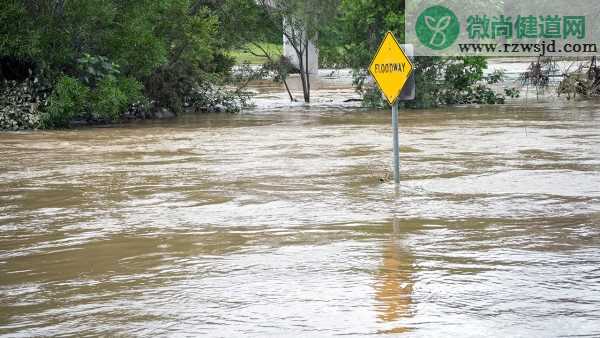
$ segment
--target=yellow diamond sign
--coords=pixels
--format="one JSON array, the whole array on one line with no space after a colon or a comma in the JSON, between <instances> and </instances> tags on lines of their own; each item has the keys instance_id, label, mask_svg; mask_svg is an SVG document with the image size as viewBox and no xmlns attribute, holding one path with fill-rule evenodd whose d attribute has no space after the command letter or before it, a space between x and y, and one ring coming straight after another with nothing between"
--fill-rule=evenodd
<instances>
[{"instance_id":1,"label":"yellow diamond sign","mask_svg":"<svg viewBox=\"0 0 600 338\"><path fill-rule=\"evenodd\" d=\"M377 83L379 87L390 104L394 103L400 94L411 74L413 69L413 65L408 58L395 38L392 32L387 33L369 67L369 71Z\"/></svg>"}]
</instances>

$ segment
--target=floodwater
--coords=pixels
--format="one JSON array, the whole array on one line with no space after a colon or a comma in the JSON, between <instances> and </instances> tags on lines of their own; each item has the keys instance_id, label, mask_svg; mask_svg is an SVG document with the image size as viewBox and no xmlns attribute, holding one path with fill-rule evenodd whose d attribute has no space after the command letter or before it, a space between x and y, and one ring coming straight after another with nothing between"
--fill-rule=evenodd
<instances>
[{"instance_id":1,"label":"floodwater","mask_svg":"<svg viewBox=\"0 0 600 338\"><path fill-rule=\"evenodd\" d=\"M258 336L378 336L396 333L406 337L600 336L600 113L594 103L581 102L560 106L509 106L400 111L402 185L397 189L386 179L391 158L390 112L325 106L258 109L239 115L207 115L116 127L50 132L0 134L0 336L196 336L204 334L217 337Z\"/></svg>"}]
</instances>

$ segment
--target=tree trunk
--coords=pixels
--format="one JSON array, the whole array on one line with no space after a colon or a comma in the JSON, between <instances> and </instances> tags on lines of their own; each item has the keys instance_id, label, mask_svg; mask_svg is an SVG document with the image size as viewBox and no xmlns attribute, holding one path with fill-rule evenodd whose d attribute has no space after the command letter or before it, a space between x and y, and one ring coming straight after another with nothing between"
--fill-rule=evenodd
<instances>
[{"instance_id":1,"label":"tree trunk","mask_svg":"<svg viewBox=\"0 0 600 338\"><path fill-rule=\"evenodd\" d=\"M303 95L305 103L309 103L310 99L309 90L307 82L307 73L306 66L304 63L304 52L303 50L299 50L297 54L298 58L299 68L301 80L302 83Z\"/></svg>"},{"instance_id":2,"label":"tree trunk","mask_svg":"<svg viewBox=\"0 0 600 338\"><path fill-rule=\"evenodd\" d=\"M307 102L311 101L310 100L310 91L311 87L310 80L309 51L309 41L307 37L305 44L306 62L305 61L306 75L308 101Z\"/></svg>"},{"instance_id":3,"label":"tree trunk","mask_svg":"<svg viewBox=\"0 0 600 338\"><path fill-rule=\"evenodd\" d=\"M290 98L291 102L296 102L296 101L293 96L291 92L287 83L287 80L285 79L283 79L283 82L287 92Z\"/></svg>"}]
</instances>

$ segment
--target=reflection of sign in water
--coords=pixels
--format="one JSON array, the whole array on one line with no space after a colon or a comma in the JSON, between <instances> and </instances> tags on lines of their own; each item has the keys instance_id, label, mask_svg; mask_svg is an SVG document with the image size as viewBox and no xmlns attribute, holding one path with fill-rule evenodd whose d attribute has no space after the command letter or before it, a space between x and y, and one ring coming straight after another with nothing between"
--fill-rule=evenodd
<instances>
[{"instance_id":1,"label":"reflection of sign in water","mask_svg":"<svg viewBox=\"0 0 600 338\"><path fill-rule=\"evenodd\" d=\"M412 316L411 309L412 304L413 280L412 270L414 259L411 253L396 241L389 241L384 248L382 264L377 275L376 288L375 296L377 301L377 306L378 318L385 323L393 323L400 319ZM382 333L402 333L410 330L409 328L402 326L390 329L382 330Z\"/></svg>"}]
</instances>

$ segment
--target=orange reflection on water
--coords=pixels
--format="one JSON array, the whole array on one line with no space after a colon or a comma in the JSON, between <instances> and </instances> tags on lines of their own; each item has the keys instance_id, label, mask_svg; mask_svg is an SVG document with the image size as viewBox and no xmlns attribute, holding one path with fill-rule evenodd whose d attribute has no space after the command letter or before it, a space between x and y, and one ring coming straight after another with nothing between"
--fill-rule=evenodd
<instances>
[{"instance_id":1,"label":"orange reflection on water","mask_svg":"<svg viewBox=\"0 0 600 338\"><path fill-rule=\"evenodd\" d=\"M398 223L394 222L395 233L392 239L386 242L383 251L383 256L381 265L376 275L375 293L377 317L383 323L394 323L403 318L413 317L412 308L413 272L414 257L397 234ZM380 331L378 333L401 333L410 331L410 328L403 326L394 326L393 328Z\"/></svg>"}]
</instances>

